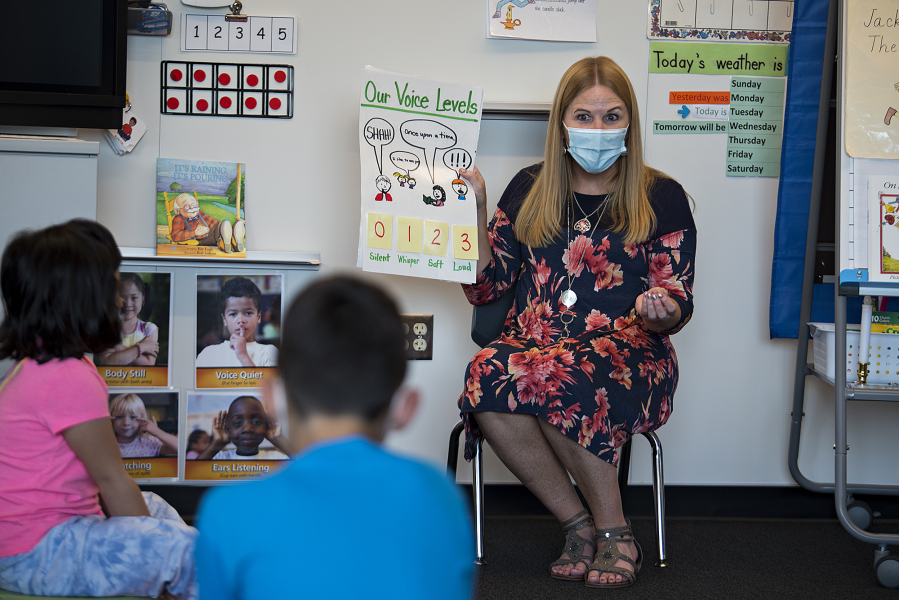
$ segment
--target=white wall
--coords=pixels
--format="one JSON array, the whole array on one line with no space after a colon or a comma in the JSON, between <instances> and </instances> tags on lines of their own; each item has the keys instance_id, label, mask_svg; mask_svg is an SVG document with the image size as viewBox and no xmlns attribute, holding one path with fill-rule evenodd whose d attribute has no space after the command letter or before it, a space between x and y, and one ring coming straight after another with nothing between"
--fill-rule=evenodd
<instances>
[{"instance_id":1,"label":"white wall","mask_svg":"<svg viewBox=\"0 0 899 600\"><path fill-rule=\"evenodd\" d=\"M639 98L646 99L649 44L645 36L647 1L598 2L598 44L572 44L484 39L484 0L425 2L399 0L304 3L272 0L245 3L245 14L299 17L299 51L295 56L180 52L177 28L168 38L129 37L128 91L136 112L151 128L131 155L117 157L104 141L101 145L98 219L111 228L122 246L154 246L156 157L246 161L251 202L248 243L258 250L321 252L323 275L355 269L359 208L358 101L364 65L485 86L488 101L549 102L561 72L585 55L606 54L616 59L631 76ZM651 163L678 178L695 199L699 240L694 321L673 339L681 364L681 381L670 422L659 432L664 444L668 484L751 485L794 485L786 465L796 341L768 339L768 306L777 180L724 178L723 141L699 147L697 136L645 136ZM371 277L393 291L405 313L434 313L434 360L411 362L408 382L424 390L424 409L410 428L388 438L392 446L442 464L449 431L457 419L456 399L461 389L463 370L476 348L468 337L470 310L458 284L380 275ZM296 67L295 112L292 120L159 116L160 60L287 63ZM899 437L891 433L896 407L866 405L850 409L850 476L861 482L895 483ZM538 123L486 121L482 126L478 157L493 204L516 170L538 160L546 127ZM810 477L832 479L832 391L815 380L810 383L800 464ZM647 444L637 440L631 481L651 481ZM492 455L488 460L487 482L515 481ZM201 13L172 0L168 5L174 12ZM81 138L101 139L99 131L80 131Z\"/></svg>"}]
</instances>

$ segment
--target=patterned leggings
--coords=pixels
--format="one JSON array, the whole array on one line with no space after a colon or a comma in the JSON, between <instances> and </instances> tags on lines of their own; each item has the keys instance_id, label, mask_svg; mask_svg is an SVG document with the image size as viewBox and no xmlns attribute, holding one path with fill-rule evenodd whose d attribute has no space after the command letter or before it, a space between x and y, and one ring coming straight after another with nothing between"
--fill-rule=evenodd
<instances>
[{"instance_id":1,"label":"patterned leggings","mask_svg":"<svg viewBox=\"0 0 899 600\"><path fill-rule=\"evenodd\" d=\"M48 596L140 596L158 598L165 589L184 600L195 600L198 596L193 550L198 530L186 525L175 510L155 494L144 491L143 495L152 517L119 517L107 518L97 515L74 517L50 530L31 551L0 559L0 588L26 594Z\"/></svg>"}]
</instances>

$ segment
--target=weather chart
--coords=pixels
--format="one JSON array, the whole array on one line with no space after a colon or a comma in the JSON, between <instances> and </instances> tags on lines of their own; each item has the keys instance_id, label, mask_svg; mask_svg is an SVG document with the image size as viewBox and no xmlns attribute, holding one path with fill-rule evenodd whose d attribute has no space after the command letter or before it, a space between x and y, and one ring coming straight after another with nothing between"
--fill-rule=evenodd
<instances>
[{"instance_id":1,"label":"weather chart","mask_svg":"<svg viewBox=\"0 0 899 600\"><path fill-rule=\"evenodd\" d=\"M483 105L483 87L450 83L366 67L363 80L360 103L361 213L358 265L367 271L415 276L472 284L476 279L475 265L478 256L476 199L459 171L474 165Z\"/></svg>"}]
</instances>

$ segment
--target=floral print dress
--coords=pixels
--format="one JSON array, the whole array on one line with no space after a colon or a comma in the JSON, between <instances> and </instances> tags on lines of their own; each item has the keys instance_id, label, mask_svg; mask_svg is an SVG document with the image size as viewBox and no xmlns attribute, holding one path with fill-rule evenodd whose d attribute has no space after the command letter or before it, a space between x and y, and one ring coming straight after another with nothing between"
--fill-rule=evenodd
<instances>
[{"instance_id":1,"label":"floral print dress","mask_svg":"<svg viewBox=\"0 0 899 600\"><path fill-rule=\"evenodd\" d=\"M686 194L678 183L662 176L655 181L649 198L659 223L650 239L640 244L623 244L623 235L608 231L609 218L599 221L605 196L576 195L579 206L575 205L572 221L582 218L579 207L592 216L590 232L582 233L564 227L559 237L546 247L536 248L517 242L513 225L520 206L541 166L535 165L521 171L507 187L488 228L493 258L473 285L462 285L468 300L474 305L489 303L514 288L515 298L500 338L483 348L470 362L465 377L465 387L459 401L466 432L465 458L471 460L480 431L471 413L485 411L535 415L557 427L565 435L610 464L617 465L617 449L634 434L657 429L669 419L678 378L677 358L667 335L680 330L691 318L696 231ZM646 330L635 310L636 297L652 287L664 287L681 308L681 321L671 330L659 333ZM564 319L560 295L571 287L578 299Z\"/></svg>"}]
</instances>

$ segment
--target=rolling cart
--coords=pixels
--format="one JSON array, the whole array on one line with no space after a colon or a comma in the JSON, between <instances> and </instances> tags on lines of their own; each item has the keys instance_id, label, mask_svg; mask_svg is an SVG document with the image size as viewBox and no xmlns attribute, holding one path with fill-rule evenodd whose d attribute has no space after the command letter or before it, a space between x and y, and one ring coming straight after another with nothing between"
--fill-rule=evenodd
<instances>
[{"instance_id":1,"label":"rolling cart","mask_svg":"<svg viewBox=\"0 0 899 600\"><path fill-rule=\"evenodd\" d=\"M899 386L847 384L846 356L847 296L899 296L899 283L868 281L868 268L856 268L854 253L850 259L845 251L848 225L845 219L850 201L868 203L864 193L849 201L858 187L869 173L885 173L884 160L872 161L851 158L846 154L844 122L844 95L846 88L847 24L848 4L878 5L876 0L830 0L830 6L825 49L806 253L789 445L789 467L794 480L806 490L834 495L837 515L842 526L855 538L875 545L874 568L878 584L888 588L899 588L899 555L891 554L888 547L899 545L899 535L876 534L866 531L877 514L865 503L854 500L853 494L899 495L899 486L851 485L847 483L847 403L853 401L899 402ZM836 365L832 379L808 363L808 344L812 291L825 152L834 64L838 65L837 112L836 255L834 358ZM810 480L801 473L798 463L799 447L806 380L807 376L816 376L834 387L835 423L835 470L833 483L823 483ZM899 179L899 161L895 161L895 167L889 166Z\"/></svg>"}]
</instances>

